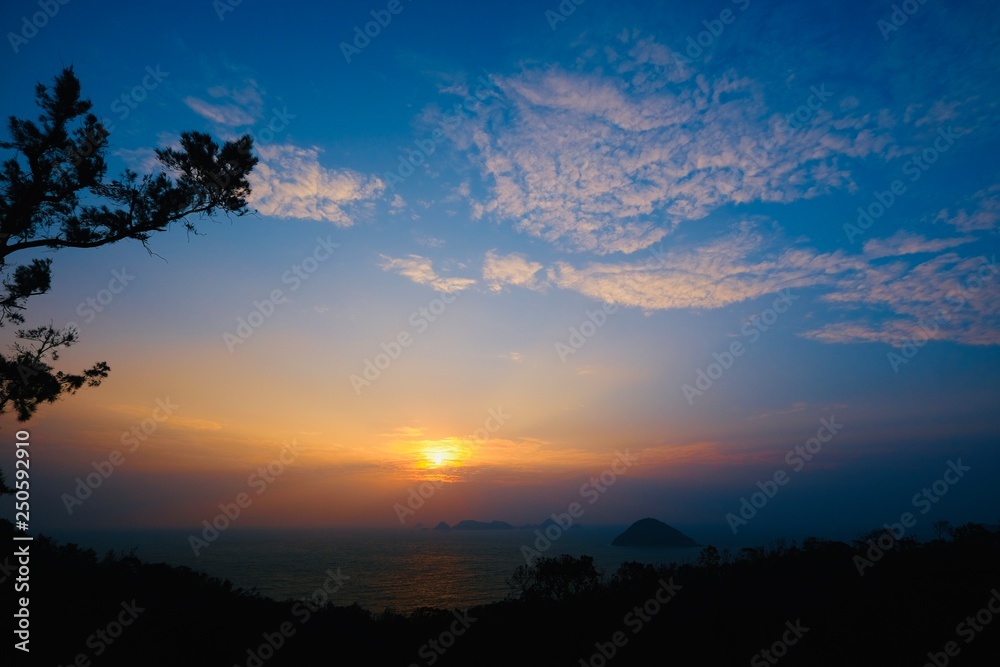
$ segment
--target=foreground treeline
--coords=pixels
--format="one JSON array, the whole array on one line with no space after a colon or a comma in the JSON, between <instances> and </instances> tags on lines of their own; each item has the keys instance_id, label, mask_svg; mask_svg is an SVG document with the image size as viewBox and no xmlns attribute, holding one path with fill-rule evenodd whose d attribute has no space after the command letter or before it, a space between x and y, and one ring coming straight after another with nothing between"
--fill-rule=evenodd
<instances>
[{"instance_id":1,"label":"foreground treeline","mask_svg":"<svg viewBox=\"0 0 1000 667\"><path fill-rule=\"evenodd\" d=\"M1000 532L971 523L951 530L946 538L924 543L874 533L850 544L811 539L802 544L720 553L708 546L694 565L657 567L629 562L613 573L597 573L590 559L565 556L540 560L511 574L511 599L465 611L423 610L407 615L293 601L276 602L186 568L145 563L126 553L103 556L41 537L31 543L30 658L15 650L15 664L76 665L208 665L257 667L279 665L652 665L1000 665ZM16 600L17 567L7 547L2 574L5 600ZM12 524L1 522L0 541L11 546Z\"/></svg>"}]
</instances>

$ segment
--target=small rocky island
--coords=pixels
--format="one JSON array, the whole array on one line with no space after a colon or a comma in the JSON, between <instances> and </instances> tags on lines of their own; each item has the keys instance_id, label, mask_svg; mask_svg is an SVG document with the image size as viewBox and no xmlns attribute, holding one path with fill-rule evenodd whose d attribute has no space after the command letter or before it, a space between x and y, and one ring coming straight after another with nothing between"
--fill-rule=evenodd
<instances>
[{"instance_id":1,"label":"small rocky island","mask_svg":"<svg viewBox=\"0 0 1000 667\"><path fill-rule=\"evenodd\" d=\"M612 546L644 547L696 547L701 546L693 540L679 531L666 524L654 518L644 518L634 523L612 541Z\"/></svg>"}]
</instances>

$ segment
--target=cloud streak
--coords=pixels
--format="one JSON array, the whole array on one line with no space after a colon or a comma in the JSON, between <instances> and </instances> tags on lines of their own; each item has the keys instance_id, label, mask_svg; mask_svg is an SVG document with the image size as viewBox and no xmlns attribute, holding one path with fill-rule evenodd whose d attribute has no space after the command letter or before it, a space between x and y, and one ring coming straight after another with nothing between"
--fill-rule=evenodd
<instances>
[{"instance_id":1,"label":"cloud streak","mask_svg":"<svg viewBox=\"0 0 1000 667\"><path fill-rule=\"evenodd\" d=\"M605 50L605 58L627 77L567 70L551 66L496 80L505 93L471 122L456 129L458 145L467 147L492 187L491 196L476 206L474 213L511 221L520 231L543 239L563 250L598 254L633 253L659 242L680 224L704 218L721 206L754 202L789 202L855 186L841 159L880 153L891 142L873 115L835 117L823 107L803 126L791 127L782 117L767 110L760 83L731 71L711 80L677 63L669 49L647 38L633 43L625 36L624 53Z\"/></svg>"},{"instance_id":2,"label":"cloud streak","mask_svg":"<svg viewBox=\"0 0 1000 667\"><path fill-rule=\"evenodd\" d=\"M352 226L355 216L369 208L385 189L385 185L378 177L365 175L350 169L326 168L319 163L319 149L274 144L257 147L261 160L249 177L252 193L250 200L263 214L277 217L326 221L342 227Z\"/></svg>"},{"instance_id":3,"label":"cloud streak","mask_svg":"<svg viewBox=\"0 0 1000 667\"><path fill-rule=\"evenodd\" d=\"M451 293L463 290L475 284L477 280L466 278L440 276L434 271L432 261L425 257L412 254L402 258L395 258L380 254L382 261L379 266L384 270L396 272L418 284L428 285L440 292Z\"/></svg>"}]
</instances>

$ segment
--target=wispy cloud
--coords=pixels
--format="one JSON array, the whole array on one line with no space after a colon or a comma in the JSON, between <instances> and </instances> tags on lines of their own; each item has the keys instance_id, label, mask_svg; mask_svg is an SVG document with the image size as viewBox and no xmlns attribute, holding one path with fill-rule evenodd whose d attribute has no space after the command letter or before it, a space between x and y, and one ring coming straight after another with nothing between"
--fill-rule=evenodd
<instances>
[{"instance_id":1,"label":"wispy cloud","mask_svg":"<svg viewBox=\"0 0 1000 667\"><path fill-rule=\"evenodd\" d=\"M974 345L1000 345L1000 269L993 258L963 257L950 251L912 266L899 261L845 278L838 282L837 289L823 297L824 301L851 308L849 320L831 323L804 333L805 337L831 343L880 342L898 345L914 340L947 340Z\"/></svg>"},{"instance_id":2,"label":"wispy cloud","mask_svg":"<svg viewBox=\"0 0 1000 667\"><path fill-rule=\"evenodd\" d=\"M969 204L970 211L964 207L951 214L947 208L940 211L936 219L952 226L962 232L982 231L996 229L1000 220L1000 183L976 192Z\"/></svg>"},{"instance_id":3,"label":"wispy cloud","mask_svg":"<svg viewBox=\"0 0 1000 667\"><path fill-rule=\"evenodd\" d=\"M357 214L371 205L385 190L385 184L377 176L368 176L346 168L340 169L323 167L319 161L319 149L274 144L257 147L261 160L249 176L252 189L251 201L263 214L278 217L323 220L345 227L352 225Z\"/></svg>"},{"instance_id":4,"label":"wispy cloud","mask_svg":"<svg viewBox=\"0 0 1000 667\"><path fill-rule=\"evenodd\" d=\"M870 239L864 245L864 252L868 257L877 258L922 253L936 253L971 242L976 239L971 237L928 239L923 236L900 230L890 237L883 239Z\"/></svg>"},{"instance_id":5,"label":"wispy cloud","mask_svg":"<svg viewBox=\"0 0 1000 667\"><path fill-rule=\"evenodd\" d=\"M747 223L723 237L702 245L671 249L660 256L622 262L594 262L578 268L566 262L558 262L548 270L549 280L556 286L577 291L596 299L649 310L684 309L715 309L789 288L834 284L837 274L864 269L865 263L840 252L822 254L807 248L776 250L752 224Z\"/></svg>"},{"instance_id":6,"label":"wispy cloud","mask_svg":"<svg viewBox=\"0 0 1000 667\"><path fill-rule=\"evenodd\" d=\"M523 363L524 359L524 355L522 353L514 351L510 351L512 352L502 353L498 356L503 359L506 359L518 364Z\"/></svg>"},{"instance_id":7,"label":"wispy cloud","mask_svg":"<svg viewBox=\"0 0 1000 667\"><path fill-rule=\"evenodd\" d=\"M380 266L383 270L395 272L411 280L416 283L428 285L437 291L450 293L460 291L475 284L477 280L466 278L440 276L434 271L432 261L425 257L412 254L403 258L395 258L384 255L379 255L382 259Z\"/></svg>"},{"instance_id":8,"label":"wispy cloud","mask_svg":"<svg viewBox=\"0 0 1000 667\"><path fill-rule=\"evenodd\" d=\"M210 102L195 96L189 96L184 99L185 104L196 113L213 122L230 127L235 127L253 124L259 119L263 108L263 100L254 82L247 80L246 85L239 87L231 87L223 85L217 85L207 90L209 96L218 101Z\"/></svg>"},{"instance_id":9,"label":"wispy cloud","mask_svg":"<svg viewBox=\"0 0 1000 667\"><path fill-rule=\"evenodd\" d=\"M855 185L839 158L861 157L882 151L891 141L873 114L832 116L824 107L805 126L794 128L765 106L762 85L731 71L712 80L678 63L668 48L649 39L626 38L614 51L592 50L601 73L567 71L557 67L534 68L518 75L496 79L504 94L474 120L457 128L457 140L483 165L483 175L493 184L491 196L474 208L474 213L513 221L520 230L548 241L565 250L605 254L634 252L655 244L679 224L704 217L722 205L755 202L788 202ZM605 72L609 64L618 69L619 77Z\"/></svg>"},{"instance_id":10,"label":"wispy cloud","mask_svg":"<svg viewBox=\"0 0 1000 667\"><path fill-rule=\"evenodd\" d=\"M539 287L540 283L536 276L542 268L542 264L529 260L523 255L519 253L510 253L505 255L497 254L495 250L490 250L485 257L483 267L483 278L492 291L501 291L504 285L512 285L535 289Z\"/></svg>"}]
</instances>

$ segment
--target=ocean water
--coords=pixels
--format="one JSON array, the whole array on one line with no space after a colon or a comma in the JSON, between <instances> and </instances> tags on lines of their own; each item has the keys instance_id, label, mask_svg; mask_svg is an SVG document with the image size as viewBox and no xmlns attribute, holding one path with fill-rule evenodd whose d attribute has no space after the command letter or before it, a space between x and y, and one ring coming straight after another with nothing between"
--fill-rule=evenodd
<instances>
[{"instance_id":1,"label":"ocean water","mask_svg":"<svg viewBox=\"0 0 1000 667\"><path fill-rule=\"evenodd\" d=\"M525 564L522 545L534 546L536 536L533 530L465 531L342 529L299 531L244 530L226 530L196 557L188 541L189 532L169 531L100 532L53 534L60 543L72 542L103 555L110 549L134 552L142 561L187 566L279 600L305 598L323 586L330 573L341 573L344 585L330 597L335 604L348 605L356 602L373 612L389 608L404 613L420 607L461 608L503 600L509 591L506 581L519 565ZM596 566L610 576L622 562L635 561L656 564L691 562L700 548L660 549L612 547L609 543L623 528L610 528L587 528L564 532L542 555L592 555Z\"/></svg>"}]
</instances>

